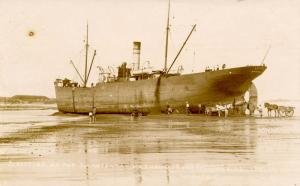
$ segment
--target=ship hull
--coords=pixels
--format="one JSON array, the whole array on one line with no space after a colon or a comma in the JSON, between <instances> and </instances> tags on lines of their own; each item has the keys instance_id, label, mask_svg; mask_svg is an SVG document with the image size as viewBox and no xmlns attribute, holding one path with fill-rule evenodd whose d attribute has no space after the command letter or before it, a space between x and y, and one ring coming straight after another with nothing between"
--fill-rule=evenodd
<instances>
[{"instance_id":1,"label":"ship hull","mask_svg":"<svg viewBox=\"0 0 300 186\"><path fill-rule=\"evenodd\" d=\"M164 77L134 81L128 81L108 83L100 83L94 87L63 87L55 86L57 105L59 111L71 113L86 113L91 112L93 107L96 107L97 113L131 113L135 108L142 112L149 113L159 112L166 109L167 104L180 111L184 110L186 101L190 104L191 108L195 107L199 104L204 105L222 103L222 104L231 103L236 98L243 96L250 86L253 80L264 72L266 66L247 66L243 67L235 68L198 73L176 76Z\"/></svg>"}]
</instances>

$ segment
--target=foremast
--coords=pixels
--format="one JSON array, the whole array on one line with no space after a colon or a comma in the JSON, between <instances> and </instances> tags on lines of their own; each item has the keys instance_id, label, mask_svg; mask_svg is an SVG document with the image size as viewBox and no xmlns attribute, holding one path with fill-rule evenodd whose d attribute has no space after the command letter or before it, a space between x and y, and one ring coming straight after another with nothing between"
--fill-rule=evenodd
<instances>
[{"instance_id":1,"label":"foremast","mask_svg":"<svg viewBox=\"0 0 300 186\"><path fill-rule=\"evenodd\" d=\"M170 0L168 2L168 9L167 22L166 31L166 35L165 50L165 58L164 67L163 71L165 72L167 71L167 67L168 53L168 43L169 37L168 39L169 35L170 27L169 23L170 9Z\"/></svg>"},{"instance_id":2,"label":"foremast","mask_svg":"<svg viewBox=\"0 0 300 186\"><path fill-rule=\"evenodd\" d=\"M88 23L87 26L86 30L87 32L86 36L85 51L85 70L84 74L85 72L84 77L84 82L83 87L86 87L87 83L87 67L88 53L89 44L88 43Z\"/></svg>"},{"instance_id":3,"label":"foremast","mask_svg":"<svg viewBox=\"0 0 300 186\"><path fill-rule=\"evenodd\" d=\"M70 62L76 71L81 80L83 84L83 87L87 87L87 85L89 77L94 61L96 54L96 50L94 50L94 53L92 58L91 63L89 67L89 71L87 71L88 67L88 53L89 49L88 34L88 23L86 29L87 34L86 32L85 49L85 61L84 76L81 75L75 65L72 60Z\"/></svg>"},{"instance_id":4,"label":"foremast","mask_svg":"<svg viewBox=\"0 0 300 186\"><path fill-rule=\"evenodd\" d=\"M170 13L170 0L168 0L168 12L167 19L166 34L165 51L165 61L164 65L163 74L168 74L171 69L179 56L182 50L186 44L194 30L195 30L196 26L196 24L194 25L185 41L184 42L176 56L173 61L169 68L167 67L168 57L168 44L170 28L170 23L169 25L170 19L169 21Z\"/></svg>"}]
</instances>

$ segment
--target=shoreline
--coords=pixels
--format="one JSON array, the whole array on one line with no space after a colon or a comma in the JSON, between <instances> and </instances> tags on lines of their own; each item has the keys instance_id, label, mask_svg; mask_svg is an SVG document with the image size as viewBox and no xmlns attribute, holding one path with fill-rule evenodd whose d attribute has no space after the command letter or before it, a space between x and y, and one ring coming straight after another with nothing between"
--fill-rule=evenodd
<instances>
[{"instance_id":1,"label":"shoreline","mask_svg":"<svg viewBox=\"0 0 300 186\"><path fill-rule=\"evenodd\" d=\"M8 104L4 103L0 103L0 111L13 111L30 110L44 110L57 109L57 108L56 104L36 103L21 103L23 104L17 103L19 104L13 103Z\"/></svg>"}]
</instances>

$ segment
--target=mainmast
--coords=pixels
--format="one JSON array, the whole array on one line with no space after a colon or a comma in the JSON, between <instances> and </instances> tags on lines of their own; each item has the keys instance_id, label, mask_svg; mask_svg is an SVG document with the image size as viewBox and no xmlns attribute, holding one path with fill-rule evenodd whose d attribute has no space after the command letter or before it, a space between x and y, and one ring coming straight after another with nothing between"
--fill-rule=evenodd
<instances>
[{"instance_id":1,"label":"mainmast","mask_svg":"<svg viewBox=\"0 0 300 186\"><path fill-rule=\"evenodd\" d=\"M168 12L167 23L166 32L166 36L165 51L165 57L164 70L162 71L166 72L167 71L167 67L168 51L168 42L169 32L170 28L169 23L170 7L170 0L168 2Z\"/></svg>"},{"instance_id":2,"label":"mainmast","mask_svg":"<svg viewBox=\"0 0 300 186\"><path fill-rule=\"evenodd\" d=\"M87 81L87 67L88 53L88 46L89 48L88 39L88 23L87 26L87 32L86 39L85 50L86 48L85 53L85 67L84 82L84 87L86 87Z\"/></svg>"}]
</instances>

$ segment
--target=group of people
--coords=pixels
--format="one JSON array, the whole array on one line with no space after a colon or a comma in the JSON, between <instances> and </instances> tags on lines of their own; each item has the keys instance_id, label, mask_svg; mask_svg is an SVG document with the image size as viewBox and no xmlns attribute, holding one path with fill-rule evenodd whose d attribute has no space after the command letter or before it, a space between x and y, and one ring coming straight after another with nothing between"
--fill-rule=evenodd
<instances>
[{"instance_id":1,"label":"group of people","mask_svg":"<svg viewBox=\"0 0 300 186\"><path fill-rule=\"evenodd\" d=\"M170 114L174 112L180 113L179 112L177 109L173 109L167 102L166 113L168 114ZM187 115L191 114L191 112L190 105L188 101L186 101L185 108L185 112ZM202 106L203 105L199 104L199 115L200 113L201 109L202 111Z\"/></svg>"},{"instance_id":2,"label":"group of people","mask_svg":"<svg viewBox=\"0 0 300 186\"><path fill-rule=\"evenodd\" d=\"M216 104L215 106L211 106L211 107L200 104L198 104L198 112L199 114L203 113L206 115L210 115L214 112L218 112L217 113L220 118L223 114L224 112L224 118L228 117L229 110L231 109L232 105L226 105ZM96 116L97 110L95 106L94 105L91 112L89 112L89 122L91 123L95 123L96 121ZM190 105L188 101L186 101L185 106L185 113L188 115L192 113L191 110ZM176 111L179 112L175 109L171 108L172 107L168 104L167 103L166 113L169 114L174 113L172 112ZM263 109L262 105L258 105L256 109L259 113L260 117L262 117ZM137 110L133 110L135 111L132 114L132 116L138 116L139 112L138 114Z\"/></svg>"},{"instance_id":3,"label":"group of people","mask_svg":"<svg viewBox=\"0 0 300 186\"><path fill-rule=\"evenodd\" d=\"M228 117L230 110L234 110L235 107L231 104L225 105L220 103L213 106L209 106L198 103L198 109L194 106L191 108L190 104L187 100L185 103L185 113L188 115L192 113L192 110L194 114L197 109L199 114L212 115L216 114L217 116L222 117L220 116ZM173 109L168 103L166 109L165 113L169 114L173 113L175 109ZM262 118L262 109L261 105L259 105L256 110L258 110L259 113Z\"/></svg>"},{"instance_id":4,"label":"group of people","mask_svg":"<svg viewBox=\"0 0 300 186\"><path fill-rule=\"evenodd\" d=\"M221 117L221 113L224 112L224 116L225 118L228 117L228 111L229 113L230 104L229 106L225 105L224 106L220 104L221 105L216 105L217 113L218 111L218 116Z\"/></svg>"},{"instance_id":5,"label":"group of people","mask_svg":"<svg viewBox=\"0 0 300 186\"><path fill-rule=\"evenodd\" d=\"M211 71L220 70L220 68L218 64L217 67L216 65L213 69L209 67L207 67L205 68L205 72ZM223 64L222 66L222 70L224 70L226 68L226 64Z\"/></svg>"}]
</instances>

